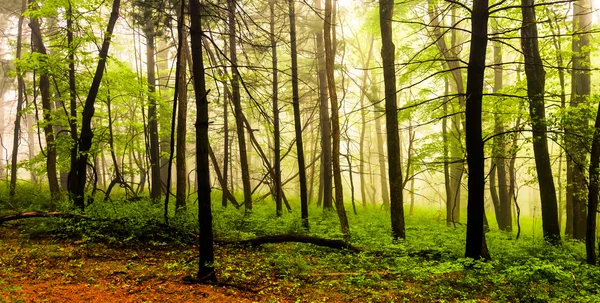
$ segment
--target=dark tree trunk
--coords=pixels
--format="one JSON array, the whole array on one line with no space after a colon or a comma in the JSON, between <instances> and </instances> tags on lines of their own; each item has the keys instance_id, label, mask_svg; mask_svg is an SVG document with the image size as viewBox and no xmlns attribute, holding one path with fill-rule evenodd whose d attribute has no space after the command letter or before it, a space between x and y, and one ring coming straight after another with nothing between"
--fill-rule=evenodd
<instances>
[{"instance_id":1,"label":"dark tree trunk","mask_svg":"<svg viewBox=\"0 0 600 303\"><path fill-rule=\"evenodd\" d=\"M560 241L560 227L558 224L558 214L556 194L549 155L547 141L547 129L545 115L544 95L545 91L545 73L542 60L539 53L538 44L538 37L535 13L534 0L522 0L522 8L523 26L521 29L521 40L525 62L525 71L527 78L527 91L529 102L529 109L532 122L532 131L534 154L539 185L542 210L542 224L544 236L547 241L555 244Z\"/></svg>"},{"instance_id":2,"label":"dark tree trunk","mask_svg":"<svg viewBox=\"0 0 600 303\"><path fill-rule=\"evenodd\" d=\"M319 86L319 110L321 137L321 179L322 196L321 197L324 210L333 210L332 174L331 153L331 127L329 117L327 82L323 32L319 30L315 33L316 39L316 51ZM315 0L315 7L319 12L321 9L321 0Z\"/></svg>"},{"instance_id":3,"label":"dark tree trunk","mask_svg":"<svg viewBox=\"0 0 600 303\"><path fill-rule=\"evenodd\" d=\"M452 212L453 206L453 198L450 178L449 149L449 143L448 120L448 103L449 83L448 76L444 77L445 90L443 108L443 112L444 116L442 122L443 146L443 164L444 176L446 211L446 222L447 226L451 226L453 222L453 216Z\"/></svg>"},{"instance_id":4,"label":"dark tree trunk","mask_svg":"<svg viewBox=\"0 0 600 303\"><path fill-rule=\"evenodd\" d=\"M227 0L228 10L228 19L230 51L231 73L231 81L232 99L234 106L239 151L240 155L240 166L242 174L242 181L244 196L244 204L247 211L252 211L252 190L250 182L249 166L246 143L240 92L239 81L240 74L239 73L237 63L236 19L235 15L236 7L236 0Z\"/></svg>"},{"instance_id":5,"label":"dark tree trunk","mask_svg":"<svg viewBox=\"0 0 600 303\"><path fill-rule=\"evenodd\" d=\"M283 206L281 194L281 160L280 137L280 122L279 115L278 92L277 46L275 36L275 0L269 0L270 18L270 37L272 56L272 89L273 117L274 129L273 133L274 145L274 157L273 161L274 165L274 170L273 191L275 196L276 212L276 216L281 216L283 211ZM296 105L294 102L294 117L298 119L301 117L296 116ZM293 17L293 7L290 7L290 17ZM293 61L292 66L292 74L294 71L295 65ZM293 89L297 90L297 81L296 85ZM295 51L293 44L292 48L292 52ZM301 170L303 166L299 166L299 170ZM291 43L295 43L293 39ZM295 60L293 56L291 60ZM295 94L293 98L297 97Z\"/></svg>"},{"instance_id":6,"label":"dark tree trunk","mask_svg":"<svg viewBox=\"0 0 600 303\"><path fill-rule=\"evenodd\" d=\"M89 91L87 96L82 115L82 126L79 139L77 143L78 152L77 159L74 167L71 167L70 176L71 180L76 179L73 183L71 190L71 194L74 200L74 205L83 209L85 205L85 190L87 162L89 157L88 153L92 145L93 133L91 125L91 121L94 115L94 105L102 79L106 65L106 61L113 31L119 15L120 0L114 0L111 13L106 32L101 49L100 49L98 65Z\"/></svg>"},{"instance_id":7,"label":"dark tree trunk","mask_svg":"<svg viewBox=\"0 0 600 303\"><path fill-rule=\"evenodd\" d=\"M176 154L176 182L177 186L176 191L176 208L185 207L187 199L187 176L186 153L187 115L188 107L187 100L188 96L187 75L187 62L189 54L189 46L187 41L188 33L185 24L185 14L181 14L179 22L183 25L179 34L181 37L180 42L181 44L179 56L178 90L177 131Z\"/></svg>"},{"instance_id":8,"label":"dark tree trunk","mask_svg":"<svg viewBox=\"0 0 600 303\"><path fill-rule=\"evenodd\" d=\"M18 83L17 98L17 104L16 115L13 134L13 147L11 157L11 162L10 185L9 194L11 198L15 196L16 192L18 153L21 124L22 110L24 101L25 87L23 76L21 74L20 69L17 65L17 79ZM20 60L22 51L22 42L23 30L22 30L24 19L23 15L27 9L27 0L22 0L21 13L19 17L16 50L16 60ZM30 146L34 142L29 142Z\"/></svg>"},{"instance_id":9,"label":"dark tree trunk","mask_svg":"<svg viewBox=\"0 0 600 303\"><path fill-rule=\"evenodd\" d=\"M162 188L160 164L159 140L158 133L157 97L155 94L156 86L155 65L155 51L154 42L155 40L154 23L151 16L151 6L145 8L144 14L146 21L144 28L144 33L146 40L146 58L148 93L149 104L148 109L148 130L151 176L151 191L150 196L154 199L159 199L162 193Z\"/></svg>"},{"instance_id":10,"label":"dark tree trunk","mask_svg":"<svg viewBox=\"0 0 600 303\"><path fill-rule=\"evenodd\" d=\"M380 23L380 27L382 39L382 48L381 53L384 76L385 94L385 109L386 123L389 183L390 193L390 203L392 230L392 235L394 239L405 238L405 228L403 204L403 186L400 153L400 146L398 124L398 114L396 88L395 53L395 47L392 41L392 24L394 4L394 0L379 0Z\"/></svg>"},{"instance_id":11,"label":"dark tree trunk","mask_svg":"<svg viewBox=\"0 0 600 303\"><path fill-rule=\"evenodd\" d=\"M297 46L296 38L295 9L294 0L289 0L290 36L291 49L292 87L293 94L292 101L294 113L294 119L296 140L300 188L301 208L301 216L303 227L309 229L308 212L307 182L303 144L302 131L302 125L300 112L299 97ZM280 178L278 181L281 182Z\"/></svg>"},{"instance_id":12,"label":"dark tree trunk","mask_svg":"<svg viewBox=\"0 0 600 303\"><path fill-rule=\"evenodd\" d=\"M202 35L200 8L199 0L191 0L190 5L190 15L191 25L190 30L193 68L192 66L193 74L194 90L197 108L195 130L196 128L196 157L198 188L198 211L199 233L199 269L197 277L199 281L216 281L216 277L214 267L214 260L212 220L211 199L211 191L209 169L209 150L208 125L209 127L207 92L205 86L205 77L204 73Z\"/></svg>"},{"instance_id":13,"label":"dark tree trunk","mask_svg":"<svg viewBox=\"0 0 600 303\"><path fill-rule=\"evenodd\" d=\"M324 40L327 81L331 107L331 120L332 158L333 174L335 193L335 203L336 209L340 223L342 232L345 236L349 234L349 226L344 204L343 190L340 160L340 132L338 99L335 81L334 67L335 55L335 39L332 39L332 33L337 29L333 26L333 22L332 14L334 9L332 6L332 0L325 0L324 21Z\"/></svg>"},{"instance_id":14,"label":"dark tree trunk","mask_svg":"<svg viewBox=\"0 0 600 303\"><path fill-rule=\"evenodd\" d=\"M73 15L71 3L70 1L67 13L67 39L69 47L69 105L70 110L69 115L70 115L69 120L70 132L71 138L74 143L78 141L77 118L77 95L76 88L75 65L75 50L76 46L74 43ZM77 159L77 146L75 143L70 151L70 166L75 168ZM67 188L70 192L75 183L73 178L68 177L68 184Z\"/></svg>"},{"instance_id":15,"label":"dark tree trunk","mask_svg":"<svg viewBox=\"0 0 600 303\"><path fill-rule=\"evenodd\" d=\"M484 224L485 211L484 200L485 177L484 172L484 146L482 138L482 122L481 118L482 112L483 82L485 74L485 62L487 45L488 11L488 0L475 0L473 3L471 41L467 79L465 120L466 126L466 141L467 161L469 174L468 183L467 226L466 246L465 257L476 259L484 258L489 259L489 255L485 241Z\"/></svg>"},{"instance_id":16,"label":"dark tree trunk","mask_svg":"<svg viewBox=\"0 0 600 303\"><path fill-rule=\"evenodd\" d=\"M45 71L40 71L39 86L42 102L44 125L44 130L46 142L46 164L49 187L53 199L57 199L60 195L60 187L57 175L57 153L55 143L55 137L53 129L52 108L50 98L50 80L48 75ZM31 28L32 52L41 54L43 59L47 54L41 34L40 24L38 18L30 17L30 22L29 27ZM36 2L30 1L30 5Z\"/></svg>"},{"instance_id":17,"label":"dark tree trunk","mask_svg":"<svg viewBox=\"0 0 600 303\"><path fill-rule=\"evenodd\" d=\"M594 126L595 128L592 145L589 172L590 182L588 195L588 199L586 239L586 259L588 264L595 265L597 262L597 257L595 244L596 238L596 234L598 202L600 191L600 130L600 106L599 106Z\"/></svg>"}]
</instances>

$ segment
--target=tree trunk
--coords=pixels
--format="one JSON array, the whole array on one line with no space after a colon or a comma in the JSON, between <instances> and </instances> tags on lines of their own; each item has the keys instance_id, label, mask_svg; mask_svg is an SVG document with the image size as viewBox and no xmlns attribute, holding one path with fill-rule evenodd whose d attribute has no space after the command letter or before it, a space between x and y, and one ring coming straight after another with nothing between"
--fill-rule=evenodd
<instances>
[{"instance_id":1,"label":"tree trunk","mask_svg":"<svg viewBox=\"0 0 600 303\"><path fill-rule=\"evenodd\" d=\"M155 57L155 49L154 44L155 40L154 23L151 16L151 9L148 5L144 13L146 20L144 27L144 32L146 39L146 61L148 88L148 97L149 101L148 112L148 129L151 176L151 191L150 196L154 199L159 199L163 191L162 188L160 164L160 152L158 132L157 98L156 94Z\"/></svg>"},{"instance_id":2,"label":"tree trunk","mask_svg":"<svg viewBox=\"0 0 600 303\"><path fill-rule=\"evenodd\" d=\"M581 105L585 106L590 96L590 84L591 80L590 65L590 40L589 33L591 29L592 19L591 0L578 0L573 3L572 73L572 79L570 107L574 108L568 112L572 114L565 132L567 147L569 173L567 182L569 189L568 194L571 200L572 214L572 238L582 240L586 237L586 196L587 186L584 172L587 161L587 143L582 139L589 123L581 110L576 109Z\"/></svg>"},{"instance_id":3,"label":"tree trunk","mask_svg":"<svg viewBox=\"0 0 600 303\"><path fill-rule=\"evenodd\" d=\"M489 259L489 254L486 246L484 228L485 209L484 200L485 177L484 172L484 145L482 137L482 122L481 118L482 112L483 84L485 75L488 17L488 0L475 0L473 3L471 41L469 60L467 71L466 110L465 114L467 162L469 174L468 183L467 226L466 246L465 257L476 259L484 258Z\"/></svg>"},{"instance_id":4,"label":"tree trunk","mask_svg":"<svg viewBox=\"0 0 600 303\"><path fill-rule=\"evenodd\" d=\"M76 88L75 65L75 50L73 21L74 18L71 3L70 1L67 13L67 38L69 50L69 103L70 115L69 119L70 135L73 142L74 143L78 141L78 136L77 123L78 119L77 114L77 93ZM70 151L70 166L75 168L77 160L77 146L75 143ZM67 189L70 193L72 189L77 183L69 173Z\"/></svg>"},{"instance_id":5,"label":"tree trunk","mask_svg":"<svg viewBox=\"0 0 600 303\"><path fill-rule=\"evenodd\" d=\"M405 238L405 229L403 203L403 185L401 167L397 101L396 90L395 51L395 47L392 41L392 24L394 4L394 0L379 0L380 23L380 27L382 39L382 48L381 53L384 76L385 94L385 107L388 161L388 169L390 193L390 203L392 230L392 235L394 239Z\"/></svg>"},{"instance_id":6,"label":"tree trunk","mask_svg":"<svg viewBox=\"0 0 600 303\"><path fill-rule=\"evenodd\" d=\"M364 166L365 162L368 161L370 152L366 154L365 149L365 136L367 129L367 116L366 118L367 111L364 100L365 98L365 89L367 86L368 74L369 76L368 70L370 62L372 57L372 53L374 42L374 37L370 35L369 42L369 49L366 60L363 64L363 74L361 82L361 86L362 88L360 94L360 104L361 126L360 132L359 153L359 164L360 186L362 204L366 209L367 203L366 182Z\"/></svg>"},{"instance_id":7,"label":"tree trunk","mask_svg":"<svg viewBox=\"0 0 600 303\"><path fill-rule=\"evenodd\" d=\"M589 171L590 183L588 195L588 199L586 239L586 259L588 264L595 265L597 261L596 247L595 247L597 223L598 198L600 193L600 118L600 107L599 105L594 127L595 128L593 138L591 150L590 164Z\"/></svg>"},{"instance_id":8,"label":"tree trunk","mask_svg":"<svg viewBox=\"0 0 600 303\"><path fill-rule=\"evenodd\" d=\"M321 151L322 155L321 160L321 183L320 188L322 188L322 203L325 210L333 210L332 174L331 133L331 126L329 116L327 81L323 31L318 30L315 35L316 37L316 51L319 86L319 110L321 137ZM315 8L319 13L321 10L321 0L315 0Z\"/></svg>"},{"instance_id":9,"label":"tree trunk","mask_svg":"<svg viewBox=\"0 0 600 303\"><path fill-rule=\"evenodd\" d=\"M50 191L53 199L58 199L60 195L60 187L57 175L57 153L55 143L55 137L53 129L52 109L50 99L50 80L48 75L44 71L40 71L39 88L42 101L44 124L44 130L46 142L46 164L49 186ZM30 24L32 40L32 52L42 54L42 61L47 54L41 34L40 24L38 18L30 17ZM31 6L34 2L30 1Z\"/></svg>"},{"instance_id":10,"label":"tree trunk","mask_svg":"<svg viewBox=\"0 0 600 303\"><path fill-rule=\"evenodd\" d=\"M448 120L448 105L449 83L447 74L444 78L445 87L445 91L443 103L443 112L444 116L442 122L443 146L443 160L444 180L446 199L445 198L446 206L446 223L449 227L453 222L453 197L452 193L451 182L449 156L449 143Z\"/></svg>"},{"instance_id":11,"label":"tree trunk","mask_svg":"<svg viewBox=\"0 0 600 303\"><path fill-rule=\"evenodd\" d=\"M211 193L209 163L209 143L208 132L209 122L207 92L205 86L205 80L202 48L202 32L199 0L191 0L189 8L191 24L190 30L193 67L192 66L193 74L194 90L197 108L196 115L196 157L198 188L198 211L199 233L199 270L197 276L198 280L203 281L216 281L216 276L214 268L214 257L211 200Z\"/></svg>"},{"instance_id":12,"label":"tree trunk","mask_svg":"<svg viewBox=\"0 0 600 303\"><path fill-rule=\"evenodd\" d=\"M187 41L188 33L185 24L185 14L181 14L179 22L184 25L181 28L181 51L179 54L179 74L176 76L179 77L178 88L177 132L176 153L176 182L177 186L176 191L176 208L185 207L187 199L187 176L186 153L187 115L188 107L187 100L188 96L187 75L187 61L189 54L189 46Z\"/></svg>"},{"instance_id":13,"label":"tree trunk","mask_svg":"<svg viewBox=\"0 0 600 303\"><path fill-rule=\"evenodd\" d=\"M24 101L25 88L25 84L19 67L17 65L17 79L18 83L17 98L17 104L16 115L13 134L13 147L11 157L11 162L10 185L9 194L11 198L14 198L16 192L17 172L19 140L21 125L22 110ZM23 15L27 9L27 0L22 0L21 10L21 14L19 15L16 51L16 60L21 60L23 30L22 30L24 19ZM30 146L34 142L29 142Z\"/></svg>"},{"instance_id":14,"label":"tree trunk","mask_svg":"<svg viewBox=\"0 0 600 303\"><path fill-rule=\"evenodd\" d=\"M527 90L532 127L533 144L536 167L540 191L542 214L542 226L545 239L549 242L555 244L560 241L560 228L558 224L558 214L556 194L549 155L547 141L547 129L545 117L544 92L545 84L545 73L542 60L539 53L538 44L538 37L535 13L534 0L522 0L522 8L523 26L521 29L521 40L525 62L525 71L527 78Z\"/></svg>"},{"instance_id":15,"label":"tree trunk","mask_svg":"<svg viewBox=\"0 0 600 303\"><path fill-rule=\"evenodd\" d=\"M245 135L239 83L239 79L240 75L238 70L237 53L236 26L236 0L227 0L228 10L228 17L230 52L231 76L232 99L234 106L234 112L235 116L239 150L240 156L240 164L242 175L242 181L244 196L244 203L246 211L252 211L252 190L250 180L248 157L247 152Z\"/></svg>"},{"instance_id":16,"label":"tree trunk","mask_svg":"<svg viewBox=\"0 0 600 303\"><path fill-rule=\"evenodd\" d=\"M307 182L303 144L302 131L302 125L300 112L299 97L298 70L297 49L295 15L295 7L294 0L288 0L289 7L290 29L292 81L292 88L293 94L292 101L294 113L294 119L297 151L300 188L301 208L301 216L303 227L309 229L308 212ZM281 182L281 178L277 181ZM272 0L271 4L275 2Z\"/></svg>"},{"instance_id":17,"label":"tree trunk","mask_svg":"<svg viewBox=\"0 0 600 303\"><path fill-rule=\"evenodd\" d=\"M71 192L75 206L84 209L85 205L85 194L86 172L88 157L88 153L92 145L93 131L91 125L91 121L95 111L94 106L95 102L105 69L111 39L114 28L119 15L120 0L114 0L111 13L106 32L99 54L99 59L92 83L87 96L82 115L82 127L77 145L78 151L78 156L74 167L71 167L70 177L77 180L74 184Z\"/></svg>"},{"instance_id":18,"label":"tree trunk","mask_svg":"<svg viewBox=\"0 0 600 303\"><path fill-rule=\"evenodd\" d=\"M512 212L510 195L507 180L506 157L506 147L508 143L504 135L497 135L504 132L504 123L501 118L500 114L501 110L500 106L496 106L496 110L494 113L494 131L497 136L493 139L493 161L496 167L497 179L498 204L499 208L497 222L501 230L512 231ZM493 44L494 68L494 81L493 92L498 93L503 87L502 51L501 42L495 40ZM492 181L489 188L496 186Z\"/></svg>"},{"instance_id":19,"label":"tree trunk","mask_svg":"<svg viewBox=\"0 0 600 303\"><path fill-rule=\"evenodd\" d=\"M331 121L332 157L333 175L335 191L335 203L336 209L340 223L342 232L346 237L349 233L349 227L344 204L343 190L340 161L340 136L339 113L338 101L335 81L334 66L335 56L334 47L335 41L332 37L332 31L336 30L332 23L332 0L325 0L324 21L324 40L327 81L331 107Z\"/></svg>"},{"instance_id":20,"label":"tree trunk","mask_svg":"<svg viewBox=\"0 0 600 303\"><path fill-rule=\"evenodd\" d=\"M280 138L279 106L278 101L278 83L277 50L277 46L275 38L275 0L269 0L270 18L270 37L272 56L272 89L273 117L274 129L273 133L274 145L274 157L273 161L274 165L274 171L275 178L273 181L273 191L275 196L276 212L276 216L281 216L283 211L281 192L281 161ZM291 3L289 13L291 18L293 17L293 3ZM297 71L297 67L292 62L292 72ZM296 116L296 105L294 102L294 117L298 119L300 118ZM292 52L296 51L292 45ZM293 89L297 90L297 82L295 87ZM296 43L293 39L291 43ZM293 56L292 60L296 59ZM290 25L292 21L290 18ZM293 102L297 101L295 98ZM293 98L297 96L295 94ZM299 167L300 170L303 167Z\"/></svg>"},{"instance_id":21,"label":"tree trunk","mask_svg":"<svg viewBox=\"0 0 600 303\"><path fill-rule=\"evenodd\" d=\"M373 115L374 114L376 138L377 144L377 152L379 167L379 173L381 188L381 195L383 207L388 210L390 206L390 196L388 188L388 180L386 172L386 156L384 147L383 132L381 124L381 118L385 113L381 105L379 97L379 88L376 81L372 79L371 83L372 93L371 102L374 107ZM376 77L372 74L374 79Z\"/></svg>"}]
</instances>

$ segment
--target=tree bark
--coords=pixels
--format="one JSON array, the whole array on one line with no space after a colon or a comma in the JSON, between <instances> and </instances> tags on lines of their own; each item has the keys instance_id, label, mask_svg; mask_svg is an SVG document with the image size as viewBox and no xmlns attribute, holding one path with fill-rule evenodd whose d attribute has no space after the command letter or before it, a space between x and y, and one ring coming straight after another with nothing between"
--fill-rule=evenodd
<instances>
[{"instance_id":1,"label":"tree bark","mask_svg":"<svg viewBox=\"0 0 600 303\"><path fill-rule=\"evenodd\" d=\"M591 82L590 63L590 33L592 22L591 0L578 0L573 3L573 26L572 49L572 78L570 107L574 109L569 111L572 116L565 130L568 160L569 177L567 181L572 210L572 238L582 240L586 237L586 194L587 188L585 176L585 165L587 161L587 144L583 139L588 123L584 113L578 107L587 103L591 92L590 86Z\"/></svg>"},{"instance_id":2,"label":"tree bark","mask_svg":"<svg viewBox=\"0 0 600 303\"><path fill-rule=\"evenodd\" d=\"M474 0L471 19L472 25L469 61L467 71L466 107L465 118L467 161L469 173L468 184L467 229L465 257L475 259L490 258L485 241L484 224L485 217L484 194L485 183L484 166L484 145L482 137L482 111L483 85L485 74L485 63L487 45L488 11L488 0Z\"/></svg>"},{"instance_id":3,"label":"tree bark","mask_svg":"<svg viewBox=\"0 0 600 303\"><path fill-rule=\"evenodd\" d=\"M394 239L405 238L405 228L403 204L403 186L400 153L400 148L398 124L398 114L396 88L395 53L395 47L392 41L392 24L394 4L394 0L379 0L380 23L380 27L382 39L382 48L381 53L384 77L385 93L385 110L386 122L389 184L390 192L390 203L392 230L392 236Z\"/></svg>"},{"instance_id":4,"label":"tree bark","mask_svg":"<svg viewBox=\"0 0 600 303\"><path fill-rule=\"evenodd\" d=\"M188 96L187 75L187 62L189 55L189 46L187 41L188 33L185 23L185 14L181 14L179 22L183 24L181 28L181 51L179 54L179 74L176 76L179 77L178 90L177 131L176 154L176 182L177 186L176 191L176 208L185 207L187 199L187 174L186 155L187 115L188 107L187 100Z\"/></svg>"},{"instance_id":5,"label":"tree bark","mask_svg":"<svg viewBox=\"0 0 600 303\"><path fill-rule=\"evenodd\" d=\"M144 25L144 33L146 40L146 59L148 94L149 105L148 108L148 128L151 180L150 184L151 188L150 197L158 200L163 192L162 188L160 164L160 152L158 132L157 98L156 94L155 53L155 24L152 18L151 6L149 6L144 9L144 16L146 21Z\"/></svg>"},{"instance_id":6,"label":"tree bark","mask_svg":"<svg viewBox=\"0 0 600 303\"><path fill-rule=\"evenodd\" d=\"M236 19L235 15L236 7L236 0L227 0L228 10L228 19L230 52L231 74L231 81L232 99L234 106L234 112L235 116L239 150L240 156L240 163L242 175L242 181L244 196L244 204L247 211L252 211L252 190L250 182L249 166L246 143L240 92L239 81L240 74L238 69L237 54L236 27Z\"/></svg>"},{"instance_id":7,"label":"tree bark","mask_svg":"<svg viewBox=\"0 0 600 303\"><path fill-rule=\"evenodd\" d=\"M598 202L600 191L600 106L597 112L594 128L595 128L592 143L590 161L589 172L590 182L588 196L588 202L586 232L585 245L586 243L586 259L588 264L596 265L597 261L596 246L595 248L596 234Z\"/></svg>"},{"instance_id":8,"label":"tree bark","mask_svg":"<svg viewBox=\"0 0 600 303\"><path fill-rule=\"evenodd\" d=\"M368 153L366 156L365 147L365 136L367 129L367 116L366 118L367 111L364 100L366 94L364 88L368 87L367 86L368 74L369 76L368 68L372 57L372 53L374 42L374 37L370 36L368 44L369 44L369 49L366 60L363 64L363 73L361 83L361 87L362 87L359 99L361 120L360 138L359 147L359 164L360 186L361 198L363 207L367 207L366 179L365 176L366 173L364 167L365 162L369 160Z\"/></svg>"},{"instance_id":9,"label":"tree bark","mask_svg":"<svg viewBox=\"0 0 600 303\"><path fill-rule=\"evenodd\" d=\"M216 276L214 268L214 249L212 223L211 196L209 161L209 147L208 129L209 125L207 92L205 86L205 78L204 71L202 38L203 32L201 25L200 4L199 0L191 0L189 7L191 24L190 30L192 51L191 52L193 65L192 69L193 73L194 90L197 108L195 130L196 128L196 157L198 188L198 211L199 233L199 270L197 276L198 280L207 282L216 281Z\"/></svg>"},{"instance_id":10,"label":"tree bark","mask_svg":"<svg viewBox=\"0 0 600 303\"><path fill-rule=\"evenodd\" d=\"M11 170L9 196L13 199L16 193L17 171L19 140L21 125L21 121L25 90L25 85L23 77L21 73L20 67L17 66L17 79L18 83L17 96L17 104L16 115L13 133L13 147L11 157ZM18 27L16 51L16 60L20 60L22 51L22 42L24 17L23 15L27 9L27 0L22 0L21 11L18 21ZM30 146L33 142L29 142Z\"/></svg>"},{"instance_id":11,"label":"tree bark","mask_svg":"<svg viewBox=\"0 0 600 303\"><path fill-rule=\"evenodd\" d=\"M50 98L50 80L48 74L44 71L40 71L39 86L42 101L44 124L44 130L46 142L46 164L49 187L53 200L58 199L60 195L60 187L57 175L57 155L55 143L55 137L53 129L53 125L52 110ZM30 17L30 23L32 43L32 52L41 54L43 59L47 54L41 33L40 24L38 18ZM31 5L36 2L30 1L29 4Z\"/></svg>"},{"instance_id":12,"label":"tree bark","mask_svg":"<svg viewBox=\"0 0 600 303\"><path fill-rule=\"evenodd\" d=\"M332 166L331 137L331 126L329 116L327 81L326 64L323 31L317 30L315 35L316 44L317 67L319 86L319 111L321 134L321 174L322 200L324 210L333 210L333 202ZM321 0L315 0L315 8L319 13L321 10Z\"/></svg>"},{"instance_id":13,"label":"tree bark","mask_svg":"<svg viewBox=\"0 0 600 303\"><path fill-rule=\"evenodd\" d=\"M335 203L336 209L340 223L342 232L345 236L349 234L349 227L344 204L343 190L340 160L340 136L339 109L334 70L335 53L334 48L335 41L332 37L332 31L337 30L333 24L332 14L334 9L332 6L332 0L325 0L324 19L324 36L325 58L325 66L327 78L327 83L331 108L331 116L332 170L335 192Z\"/></svg>"},{"instance_id":14,"label":"tree bark","mask_svg":"<svg viewBox=\"0 0 600 303\"><path fill-rule=\"evenodd\" d=\"M289 0L290 35L292 74L292 101L294 113L294 121L295 129L298 164L299 180L300 184L301 214L302 224L305 229L309 229L308 212L308 207L307 184L306 172L303 143L302 130L302 126L299 101L299 88L297 51L295 5L294 0ZM281 176L280 174L278 182L281 182Z\"/></svg>"},{"instance_id":15,"label":"tree bark","mask_svg":"<svg viewBox=\"0 0 600 303\"><path fill-rule=\"evenodd\" d=\"M542 60L539 53L534 0L522 0L522 10L523 26L521 29L521 40L525 63L525 70L527 81L527 91L532 127L533 144L536 167L540 192L542 215L542 226L545 240L556 245L560 240L560 228L558 224L558 214L556 194L549 155L547 141L547 129L545 115L544 95L545 91L545 73Z\"/></svg>"},{"instance_id":16,"label":"tree bark","mask_svg":"<svg viewBox=\"0 0 600 303\"><path fill-rule=\"evenodd\" d=\"M77 160L74 167L71 167L70 176L71 179L75 178L77 180L71 190L71 194L73 198L75 206L84 209L85 205L85 190L87 162L89 157L88 153L92 145L93 133L91 125L91 121L94 115L94 108L95 102L104 72L112 35L115 25L119 15L120 0L114 0L113 3L111 13L106 32L99 54L99 59L92 83L87 96L82 115L82 126L79 139L77 143L78 153Z\"/></svg>"},{"instance_id":17,"label":"tree bark","mask_svg":"<svg viewBox=\"0 0 600 303\"><path fill-rule=\"evenodd\" d=\"M273 124L274 129L273 133L274 147L274 157L273 161L274 165L274 172L273 189L275 197L276 211L276 216L282 216L283 208L281 193L281 163L280 134L280 129L278 95L278 83L277 46L275 38L275 4L276 0L269 0L270 18L270 37L272 56L272 91L273 113ZM292 2L289 9L290 21L290 29L293 21L293 2ZM293 64L297 62L292 61L292 73L297 72L297 67ZM294 115L295 121L301 117L296 116L296 104L294 103ZM292 52L295 52L295 44L292 47ZM294 94L293 98L293 102L297 101ZM296 87L292 87L297 91L297 81L296 83ZM303 166L299 166L299 170L302 170ZM290 39L294 39L296 37L290 37ZM296 59L292 55L292 60ZM292 40L292 44L296 42Z\"/></svg>"}]
</instances>

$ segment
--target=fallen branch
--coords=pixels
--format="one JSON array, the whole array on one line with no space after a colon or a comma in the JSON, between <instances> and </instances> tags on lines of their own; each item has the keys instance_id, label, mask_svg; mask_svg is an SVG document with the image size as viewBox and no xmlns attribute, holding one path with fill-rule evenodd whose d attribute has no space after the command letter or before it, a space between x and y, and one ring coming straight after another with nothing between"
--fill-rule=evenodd
<instances>
[{"instance_id":1,"label":"fallen branch","mask_svg":"<svg viewBox=\"0 0 600 303\"><path fill-rule=\"evenodd\" d=\"M363 250L350 244L350 243L340 240L329 239L305 235L295 234L286 234L282 235L263 236L247 240L231 241L227 241L219 240L215 241L216 244L225 245L248 245L257 246L265 244L295 242L314 244L314 245L338 249L345 249L357 253L362 252Z\"/></svg>"},{"instance_id":2,"label":"fallen branch","mask_svg":"<svg viewBox=\"0 0 600 303\"><path fill-rule=\"evenodd\" d=\"M79 218L90 219L90 216L74 213L52 212L30 211L16 214L7 215L0 217L0 225L5 222L29 218L50 217L73 218Z\"/></svg>"}]
</instances>

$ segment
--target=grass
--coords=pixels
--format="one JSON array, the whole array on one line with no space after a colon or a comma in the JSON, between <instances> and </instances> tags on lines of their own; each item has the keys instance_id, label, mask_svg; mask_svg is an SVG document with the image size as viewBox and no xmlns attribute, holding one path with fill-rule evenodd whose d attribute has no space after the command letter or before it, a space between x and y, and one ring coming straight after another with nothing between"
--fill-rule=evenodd
<instances>
[{"instance_id":1,"label":"grass","mask_svg":"<svg viewBox=\"0 0 600 303\"><path fill-rule=\"evenodd\" d=\"M515 239L516 232L508 233L496 230L492 213L488 218L493 230L487 234L487 242L493 259L483 262L463 258L465 233L464 226L447 227L436 210L417 209L414 215L406 217L407 239L393 243L390 231L389 214L381 208L360 208L358 215L348 214L351 230L350 243L366 251L358 254L297 243L271 244L256 248L221 246L216 249L216 269L220 281L253 290L258 301L278 300L306 302L319 301L342 302L600 302L600 268L585 264L584 246L581 242L565 241L558 247L549 246L541 239L540 218L521 218L522 231L520 239ZM184 215L174 216L168 226L163 223L162 204L146 200L131 202L116 199L110 203L98 199L87 208L86 214L101 220L77 221L62 219L30 219L4 225L3 229L18 230L21 248L28 251L28 257L38 260L54 259L63 254L57 247L73 250L73 246L84 245L95 254L138 254L160 251L160 255L152 257L165 260L153 275L169 272L167 279L193 274L196 267L194 240L190 235L197 232L196 206L191 202ZM302 229L296 201L291 201L294 211L276 218L274 206L270 201L257 202L251 215L231 207L225 209L220 206L220 196L215 192L213 211L216 239L245 239L263 235L307 232ZM310 235L328 238L342 238L336 214L310 205ZM22 210L47 208L46 195L34 191L22 196L12 204ZM144 263L138 257L118 266L125 268L139 268L137 280L142 276ZM11 271L24 271L21 265L8 262L4 256L2 274L6 275ZM15 287L14 294L24 284L11 281L0 285L3 290ZM11 250L6 254L15 254L16 243L2 239ZM54 207L69 211L69 202L61 202ZM83 270L90 267L89 262L81 262L68 267L80 266ZM73 280L79 274L66 272L62 278ZM2 203L2 214L13 212L6 203ZM97 280L104 279L102 275L86 273ZM0 191L0 201L7 201L4 192Z\"/></svg>"}]
</instances>

